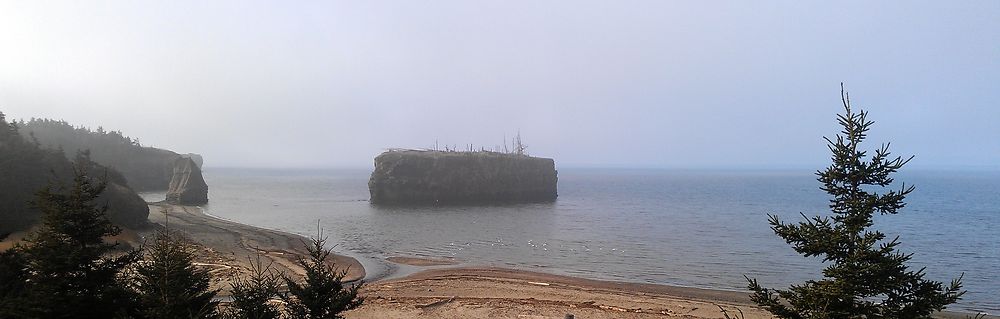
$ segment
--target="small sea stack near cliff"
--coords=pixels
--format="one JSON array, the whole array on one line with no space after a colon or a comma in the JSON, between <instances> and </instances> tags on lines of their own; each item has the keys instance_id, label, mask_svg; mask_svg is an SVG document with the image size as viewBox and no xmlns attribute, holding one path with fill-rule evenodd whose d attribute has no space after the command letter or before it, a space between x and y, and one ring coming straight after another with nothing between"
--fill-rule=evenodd
<instances>
[{"instance_id":1,"label":"small sea stack near cliff","mask_svg":"<svg viewBox=\"0 0 1000 319\"><path fill-rule=\"evenodd\" d=\"M208 188L207 184L204 180L199 165L191 157L180 157L175 162L173 173L166 196L166 200L168 203L184 205L202 205L208 203Z\"/></svg>"},{"instance_id":2,"label":"small sea stack near cliff","mask_svg":"<svg viewBox=\"0 0 1000 319\"><path fill-rule=\"evenodd\" d=\"M369 180L371 203L386 205L425 204L496 204L555 201L557 195L557 173L553 159L534 157L525 155L485 151L467 152L416 150L390 150L375 157L375 168Z\"/></svg>"}]
</instances>

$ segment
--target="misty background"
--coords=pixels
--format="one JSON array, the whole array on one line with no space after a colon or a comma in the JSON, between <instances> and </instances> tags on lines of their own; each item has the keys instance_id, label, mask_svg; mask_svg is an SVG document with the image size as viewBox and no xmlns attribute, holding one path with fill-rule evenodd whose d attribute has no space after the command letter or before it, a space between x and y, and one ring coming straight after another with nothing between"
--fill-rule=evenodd
<instances>
[{"instance_id":1,"label":"misty background","mask_svg":"<svg viewBox=\"0 0 1000 319\"><path fill-rule=\"evenodd\" d=\"M776 168L820 168L829 162L823 137L837 133L835 114L840 111L839 82L845 82L856 106L868 109L876 122L870 146L891 140L897 155L915 154L914 167L1000 169L1000 1L923 2L901 1L826 3L791 1L744 2L668 1L325 1L288 3L275 1L86 1L0 1L0 110L13 119L41 117L65 120L73 124L120 130L146 145L205 155L207 166L266 167L371 167L373 157L387 147L422 148L435 144L493 146L520 130L530 154L555 158L558 167Z\"/></svg>"}]
</instances>

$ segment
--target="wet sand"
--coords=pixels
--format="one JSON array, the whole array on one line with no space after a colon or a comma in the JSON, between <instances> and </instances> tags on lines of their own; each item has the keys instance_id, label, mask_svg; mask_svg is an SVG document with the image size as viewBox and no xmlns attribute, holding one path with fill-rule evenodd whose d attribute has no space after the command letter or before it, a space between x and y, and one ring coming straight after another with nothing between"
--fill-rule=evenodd
<instances>
[{"instance_id":1,"label":"wet sand","mask_svg":"<svg viewBox=\"0 0 1000 319\"><path fill-rule=\"evenodd\" d=\"M194 243L200 246L196 262L211 269L215 277L213 286L228 291L228 280L231 274L245 273L249 267L252 259L259 253L264 265L271 263L278 270L292 276L302 276L305 272L296 262L300 256L308 256L303 242L308 243L308 239L297 235L245 225L216 218L203 213L199 207L174 205L163 203L150 203L149 221L159 227L168 227L172 230L182 233ZM338 269L347 271L346 282L365 278L365 268L354 258L335 254L332 259ZM147 237L153 234L154 230L141 231L141 235Z\"/></svg>"}]
</instances>

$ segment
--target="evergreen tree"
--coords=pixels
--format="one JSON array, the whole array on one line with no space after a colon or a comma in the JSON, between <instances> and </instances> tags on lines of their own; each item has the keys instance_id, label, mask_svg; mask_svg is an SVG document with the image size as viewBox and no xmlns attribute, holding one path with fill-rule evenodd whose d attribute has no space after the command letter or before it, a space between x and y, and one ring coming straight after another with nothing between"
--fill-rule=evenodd
<instances>
[{"instance_id":1,"label":"evergreen tree","mask_svg":"<svg viewBox=\"0 0 1000 319\"><path fill-rule=\"evenodd\" d=\"M85 158L86 164L80 162L74 163L67 158L59 144L52 145L52 149L43 148L32 132L18 133L24 128L13 121L7 123L4 113L0 112L0 234L26 230L35 225L40 223L43 213L28 203L36 197L37 191L55 183L71 185L74 166L84 166L91 172L102 172L108 185L97 202L107 202L112 208L105 213L113 223L130 227L138 227L147 224L148 206L129 186L121 174L113 170L90 161L89 153L84 149L77 153L76 160Z\"/></svg>"},{"instance_id":2,"label":"evergreen tree","mask_svg":"<svg viewBox=\"0 0 1000 319\"><path fill-rule=\"evenodd\" d=\"M139 294L144 314L148 318L217 318L217 302L213 300L218 291L209 289L211 275L204 269L195 267L193 247L178 234L170 232L169 229L158 232L151 245L146 249L145 262L136 268L134 279L134 285Z\"/></svg>"},{"instance_id":3,"label":"evergreen tree","mask_svg":"<svg viewBox=\"0 0 1000 319\"><path fill-rule=\"evenodd\" d=\"M249 277L233 276L231 284L231 296L232 300L227 306L226 310L223 314L223 318L240 319L276 319L281 317L280 309L270 301L278 295L281 275L276 272L270 263L264 265L261 260L261 256L258 254L255 261L251 259Z\"/></svg>"},{"instance_id":4,"label":"evergreen tree","mask_svg":"<svg viewBox=\"0 0 1000 319\"><path fill-rule=\"evenodd\" d=\"M787 224L780 221L777 216L769 215L772 230L805 257L820 257L828 265L823 272L824 278L790 286L790 290L764 289L753 279L748 279L753 301L780 318L929 318L931 313L957 301L963 293L959 277L946 287L943 283L924 279L923 269L912 271L905 265L912 255L898 252L899 237L886 241L886 235L872 227L874 214L895 215L905 206L904 200L915 188L903 184L899 190L876 191L890 187L894 181L891 176L910 160L892 156L886 143L871 154L860 148L873 122L867 119L867 112L852 110L849 97L842 89L842 101L846 112L837 116L843 129L834 140L826 139L832 154L832 165L816 173L824 191L831 195L830 206L832 217L820 216L809 218L797 224Z\"/></svg>"},{"instance_id":5,"label":"evergreen tree","mask_svg":"<svg viewBox=\"0 0 1000 319\"><path fill-rule=\"evenodd\" d=\"M9 249L0 253L0 318L18 318L26 316L19 305L26 293L26 275L25 262L22 253L16 249Z\"/></svg>"},{"instance_id":6,"label":"evergreen tree","mask_svg":"<svg viewBox=\"0 0 1000 319\"><path fill-rule=\"evenodd\" d=\"M334 264L328 259L332 252L324 246L326 240L320 231L317 237L312 239L310 244L305 244L309 254L309 259L299 258L298 263L306 270L306 275L302 283L297 282L293 279L286 276L285 280L288 291L283 297L286 302L290 317L296 319L324 319L341 318L341 312L359 307L363 303L363 298L358 296L358 291L363 284L357 284L347 288L344 287L343 279L346 275L346 271L337 271Z\"/></svg>"},{"instance_id":7,"label":"evergreen tree","mask_svg":"<svg viewBox=\"0 0 1000 319\"><path fill-rule=\"evenodd\" d=\"M172 176L173 163L180 155L168 150L142 146L137 139L127 136L120 131L106 130L102 127L94 130L81 126L75 126L62 120L32 119L17 126L20 133L25 136L31 135L44 148L59 148L65 151L60 154L70 159L76 152L90 150L96 162L120 172L128 179L129 186L138 190L165 190Z\"/></svg>"},{"instance_id":8,"label":"evergreen tree","mask_svg":"<svg viewBox=\"0 0 1000 319\"><path fill-rule=\"evenodd\" d=\"M38 193L34 206L43 213L43 223L39 230L29 236L25 245L15 248L23 254L27 293L18 305L20 311L31 317L44 318L107 318L132 315L136 299L119 278L123 270L139 258L138 252L131 251L110 256L118 243L106 243L103 238L119 234L120 230L109 222L105 215L106 206L98 207L95 201L104 189L105 183L92 181L81 166L75 170L72 186L67 189L57 189L51 185Z\"/></svg>"}]
</instances>

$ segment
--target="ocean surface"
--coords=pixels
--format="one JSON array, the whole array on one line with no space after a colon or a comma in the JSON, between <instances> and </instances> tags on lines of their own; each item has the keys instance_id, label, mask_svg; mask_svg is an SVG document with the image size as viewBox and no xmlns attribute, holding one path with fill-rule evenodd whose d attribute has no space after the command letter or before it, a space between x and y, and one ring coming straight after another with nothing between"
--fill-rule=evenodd
<instances>
[{"instance_id":1,"label":"ocean surface","mask_svg":"<svg viewBox=\"0 0 1000 319\"><path fill-rule=\"evenodd\" d=\"M769 229L766 213L776 214L789 223L801 220L800 212L808 216L827 213L828 196L820 190L813 171L708 171L601 169L560 169L559 174L559 198L555 203L494 206L383 208L368 204L368 170L273 170L208 168L204 172L210 188L210 204L204 207L209 214L242 223L305 235L315 235L318 222L337 251L360 259L372 278L398 275L413 267L394 266L384 261L389 256L453 257L467 265L497 266L607 280L664 284L744 291L746 284L744 275L757 279L765 286L779 288L818 277L823 264L818 259L801 257ZM875 226L890 236L900 236L902 252L914 252L911 268L926 267L927 278L946 282L963 274L967 295L952 310L1000 313L1000 172L938 171L910 170L898 174L896 179L916 186L901 214L877 217ZM162 194L146 194L150 200L162 199Z\"/></svg>"}]
</instances>

